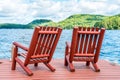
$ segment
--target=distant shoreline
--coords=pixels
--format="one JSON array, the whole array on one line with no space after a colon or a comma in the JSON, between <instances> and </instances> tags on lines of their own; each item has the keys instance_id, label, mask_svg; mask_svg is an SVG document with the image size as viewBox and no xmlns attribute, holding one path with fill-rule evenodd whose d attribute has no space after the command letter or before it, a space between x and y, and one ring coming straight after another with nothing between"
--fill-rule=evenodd
<instances>
[{"instance_id":1,"label":"distant shoreline","mask_svg":"<svg viewBox=\"0 0 120 80\"><path fill-rule=\"evenodd\" d=\"M34 20L31 22L27 24L20 24L10 23L6 23L0 24L0 29L32 29L37 26L47 26L60 27L64 29L71 29L75 26L91 27L94 27L92 26L101 28L103 27L107 29L108 30L120 30L120 14L112 16L97 15L85 14L74 14L76 15L72 15L62 21L58 22L53 22L52 20L44 19L38 19Z\"/></svg>"}]
</instances>

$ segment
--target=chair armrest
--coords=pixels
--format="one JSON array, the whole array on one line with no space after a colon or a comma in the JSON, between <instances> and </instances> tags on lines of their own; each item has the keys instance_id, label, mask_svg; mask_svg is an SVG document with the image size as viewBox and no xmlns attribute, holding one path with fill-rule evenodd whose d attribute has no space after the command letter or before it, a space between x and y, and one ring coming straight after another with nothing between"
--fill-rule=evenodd
<instances>
[{"instance_id":1,"label":"chair armrest","mask_svg":"<svg viewBox=\"0 0 120 80\"><path fill-rule=\"evenodd\" d=\"M71 43L70 42L66 42L66 47L70 48L71 47Z\"/></svg>"},{"instance_id":2,"label":"chair armrest","mask_svg":"<svg viewBox=\"0 0 120 80\"><path fill-rule=\"evenodd\" d=\"M28 51L28 48L24 46L17 42L13 42L13 46L14 45L26 51Z\"/></svg>"}]
</instances>

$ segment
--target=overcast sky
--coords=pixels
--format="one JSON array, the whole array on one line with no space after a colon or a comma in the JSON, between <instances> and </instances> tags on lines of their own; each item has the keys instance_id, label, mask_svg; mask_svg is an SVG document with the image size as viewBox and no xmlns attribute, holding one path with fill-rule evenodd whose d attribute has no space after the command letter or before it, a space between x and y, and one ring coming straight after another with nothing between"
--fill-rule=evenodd
<instances>
[{"instance_id":1,"label":"overcast sky","mask_svg":"<svg viewBox=\"0 0 120 80\"><path fill-rule=\"evenodd\" d=\"M50 19L56 22L63 20L69 16L75 14L92 14L109 15L115 15L120 13L120 0L0 0L0 23L13 23L26 24L32 21L32 20L39 19Z\"/></svg>"}]
</instances>

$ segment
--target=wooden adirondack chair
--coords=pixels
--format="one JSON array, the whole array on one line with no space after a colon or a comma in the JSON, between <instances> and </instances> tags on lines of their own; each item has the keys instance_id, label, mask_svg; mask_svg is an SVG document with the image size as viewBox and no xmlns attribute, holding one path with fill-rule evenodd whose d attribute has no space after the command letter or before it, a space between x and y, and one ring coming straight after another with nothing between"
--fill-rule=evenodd
<instances>
[{"instance_id":1,"label":"wooden adirondack chair","mask_svg":"<svg viewBox=\"0 0 120 80\"><path fill-rule=\"evenodd\" d=\"M72 39L71 43L66 42L65 56L65 60L64 65L67 66L69 65L70 71L73 72L75 71L75 69L73 65L73 61L84 61L86 62L86 66L89 66L91 61L92 64L93 66L94 67L96 72L99 72L100 70L97 65L96 63L98 62L99 54L100 54L100 50L102 45L102 41L104 36L105 29L104 28L98 29L100 28L92 28L78 27L80 28L75 27L73 30Z\"/></svg>"},{"instance_id":2,"label":"wooden adirondack chair","mask_svg":"<svg viewBox=\"0 0 120 80\"><path fill-rule=\"evenodd\" d=\"M31 42L29 48L26 47L17 42L13 42L12 53L12 70L15 70L16 66L16 62L26 71L29 76L33 75L32 71L26 66L29 64L34 64L34 66L38 66L38 63L44 63L50 70L54 72L56 70L49 64L51 60L57 44L61 34L62 30L61 28L53 27L36 27L33 34ZM22 49L26 52L22 52L20 53L19 49ZM24 59L24 62L23 60L23 59L22 59L18 56L22 56Z\"/></svg>"}]
</instances>

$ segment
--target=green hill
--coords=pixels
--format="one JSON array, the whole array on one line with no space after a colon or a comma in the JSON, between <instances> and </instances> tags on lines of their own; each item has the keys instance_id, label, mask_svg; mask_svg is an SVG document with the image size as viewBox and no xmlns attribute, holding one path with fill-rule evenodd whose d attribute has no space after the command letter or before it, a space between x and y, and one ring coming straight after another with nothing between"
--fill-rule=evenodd
<instances>
[{"instance_id":1,"label":"green hill","mask_svg":"<svg viewBox=\"0 0 120 80\"><path fill-rule=\"evenodd\" d=\"M94 26L97 27L105 27L105 28L110 30L115 29L120 29L120 14L117 15L108 17L100 22L96 22Z\"/></svg>"},{"instance_id":2,"label":"green hill","mask_svg":"<svg viewBox=\"0 0 120 80\"><path fill-rule=\"evenodd\" d=\"M70 29L74 27L74 26L78 26L91 27L95 26L96 27L105 27L107 29L120 29L120 14L112 16L95 15L89 14L74 14L76 15L72 15L65 19L65 20L58 22L57 23L52 21L53 20L43 19L38 19L34 20L31 22L25 25L21 24L12 24L8 23L4 24L0 24L0 28L10 28L8 29L15 28L33 28L37 26L58 26L63 28L64 29Z\"/></svg>"},{"instance_id":3,"label":"green hill","mask_svg":"<svg viewBox=\"0 0 120 80\"><path fill-rule=\"evenodd\" d=\"M93 27L96 22L99 22L106 18L106 16L98 15L82 14L75 14L77 15L73 15L62 21L58 23L60 26L63 26L63 28L67 28L67 29L71 28L75 26L82 26L89 27Z\"/></svg>"},{"instance_id":4,"label":"green hill","mask_svg":"<svg viewBox=\"0 0 120 80\"><path fill-rule=\"evenodd\" d=\"M108 16L98 15L84 14L75 14L77 15L72 15L64 20L57 23L53 22L50 22L42 24L40 25L51 26L59 26L63 28L64 29L70 29L74 27L74 26L78 26L91 27L95 26L96 27L105 27L105 28L110 30L113 29L120 29L120 14L119 14L112 16Z\"/></svg>"},{"instance_id":5,"label":"green hill","mask_svg":"<svg viewBox=\"0 0 120 80\"><path fill-rule=\"evenodd\" d=\"M45 23L54 22L52 20L42 19L38 19L34 20L26 25L31 26L31 28L34 28L35 26L39 26Z\"/></svg>"},{"instance_id":6,"label":"green hill","mask_svg":"<svg viewBox=\"0 0 120 80\"><path fill-rule=\"evenodd\" d=\"M12 28L16 29L21 28L22 29L26 29L35 28L33 27L38 26L44 23L53 22L51 20L43 19L37 19L35 20L34 20L31 22L27 24L16 24L8 23L0 24L0 29L4 28L7 29L14 29Z\"/></svg>"},{"instance_id":7,"label":"green hill","mask_svg":"<svg viewBox=\"0 0 120 80\"><path fill-rule=\"evenodd\" d=\"M65 29L70 29L74 27L75 26L81 26L90 27L88 26L93 27L96 22L99 22L106 18L106 16L101 15L97 15L83 14L75 14L77 15L72 15L66 19L57 23L53 22L45 23L41 25L45 25L49 26L47 25L54 26L59 26Z\"/></svg>"},{"instance_id":8,"label":"green hill","mask_svg":"<svg viewBox=\"0 0 120 80\"><path fill-rule=\"evenodd\" d=\"M0 29L14 29L12 28L16 29L21 28L23 29L30 28L30 26L21 24L15 24L7 23L3 23L5 24L0 24Z\"/></svg>"}]
</instances>

